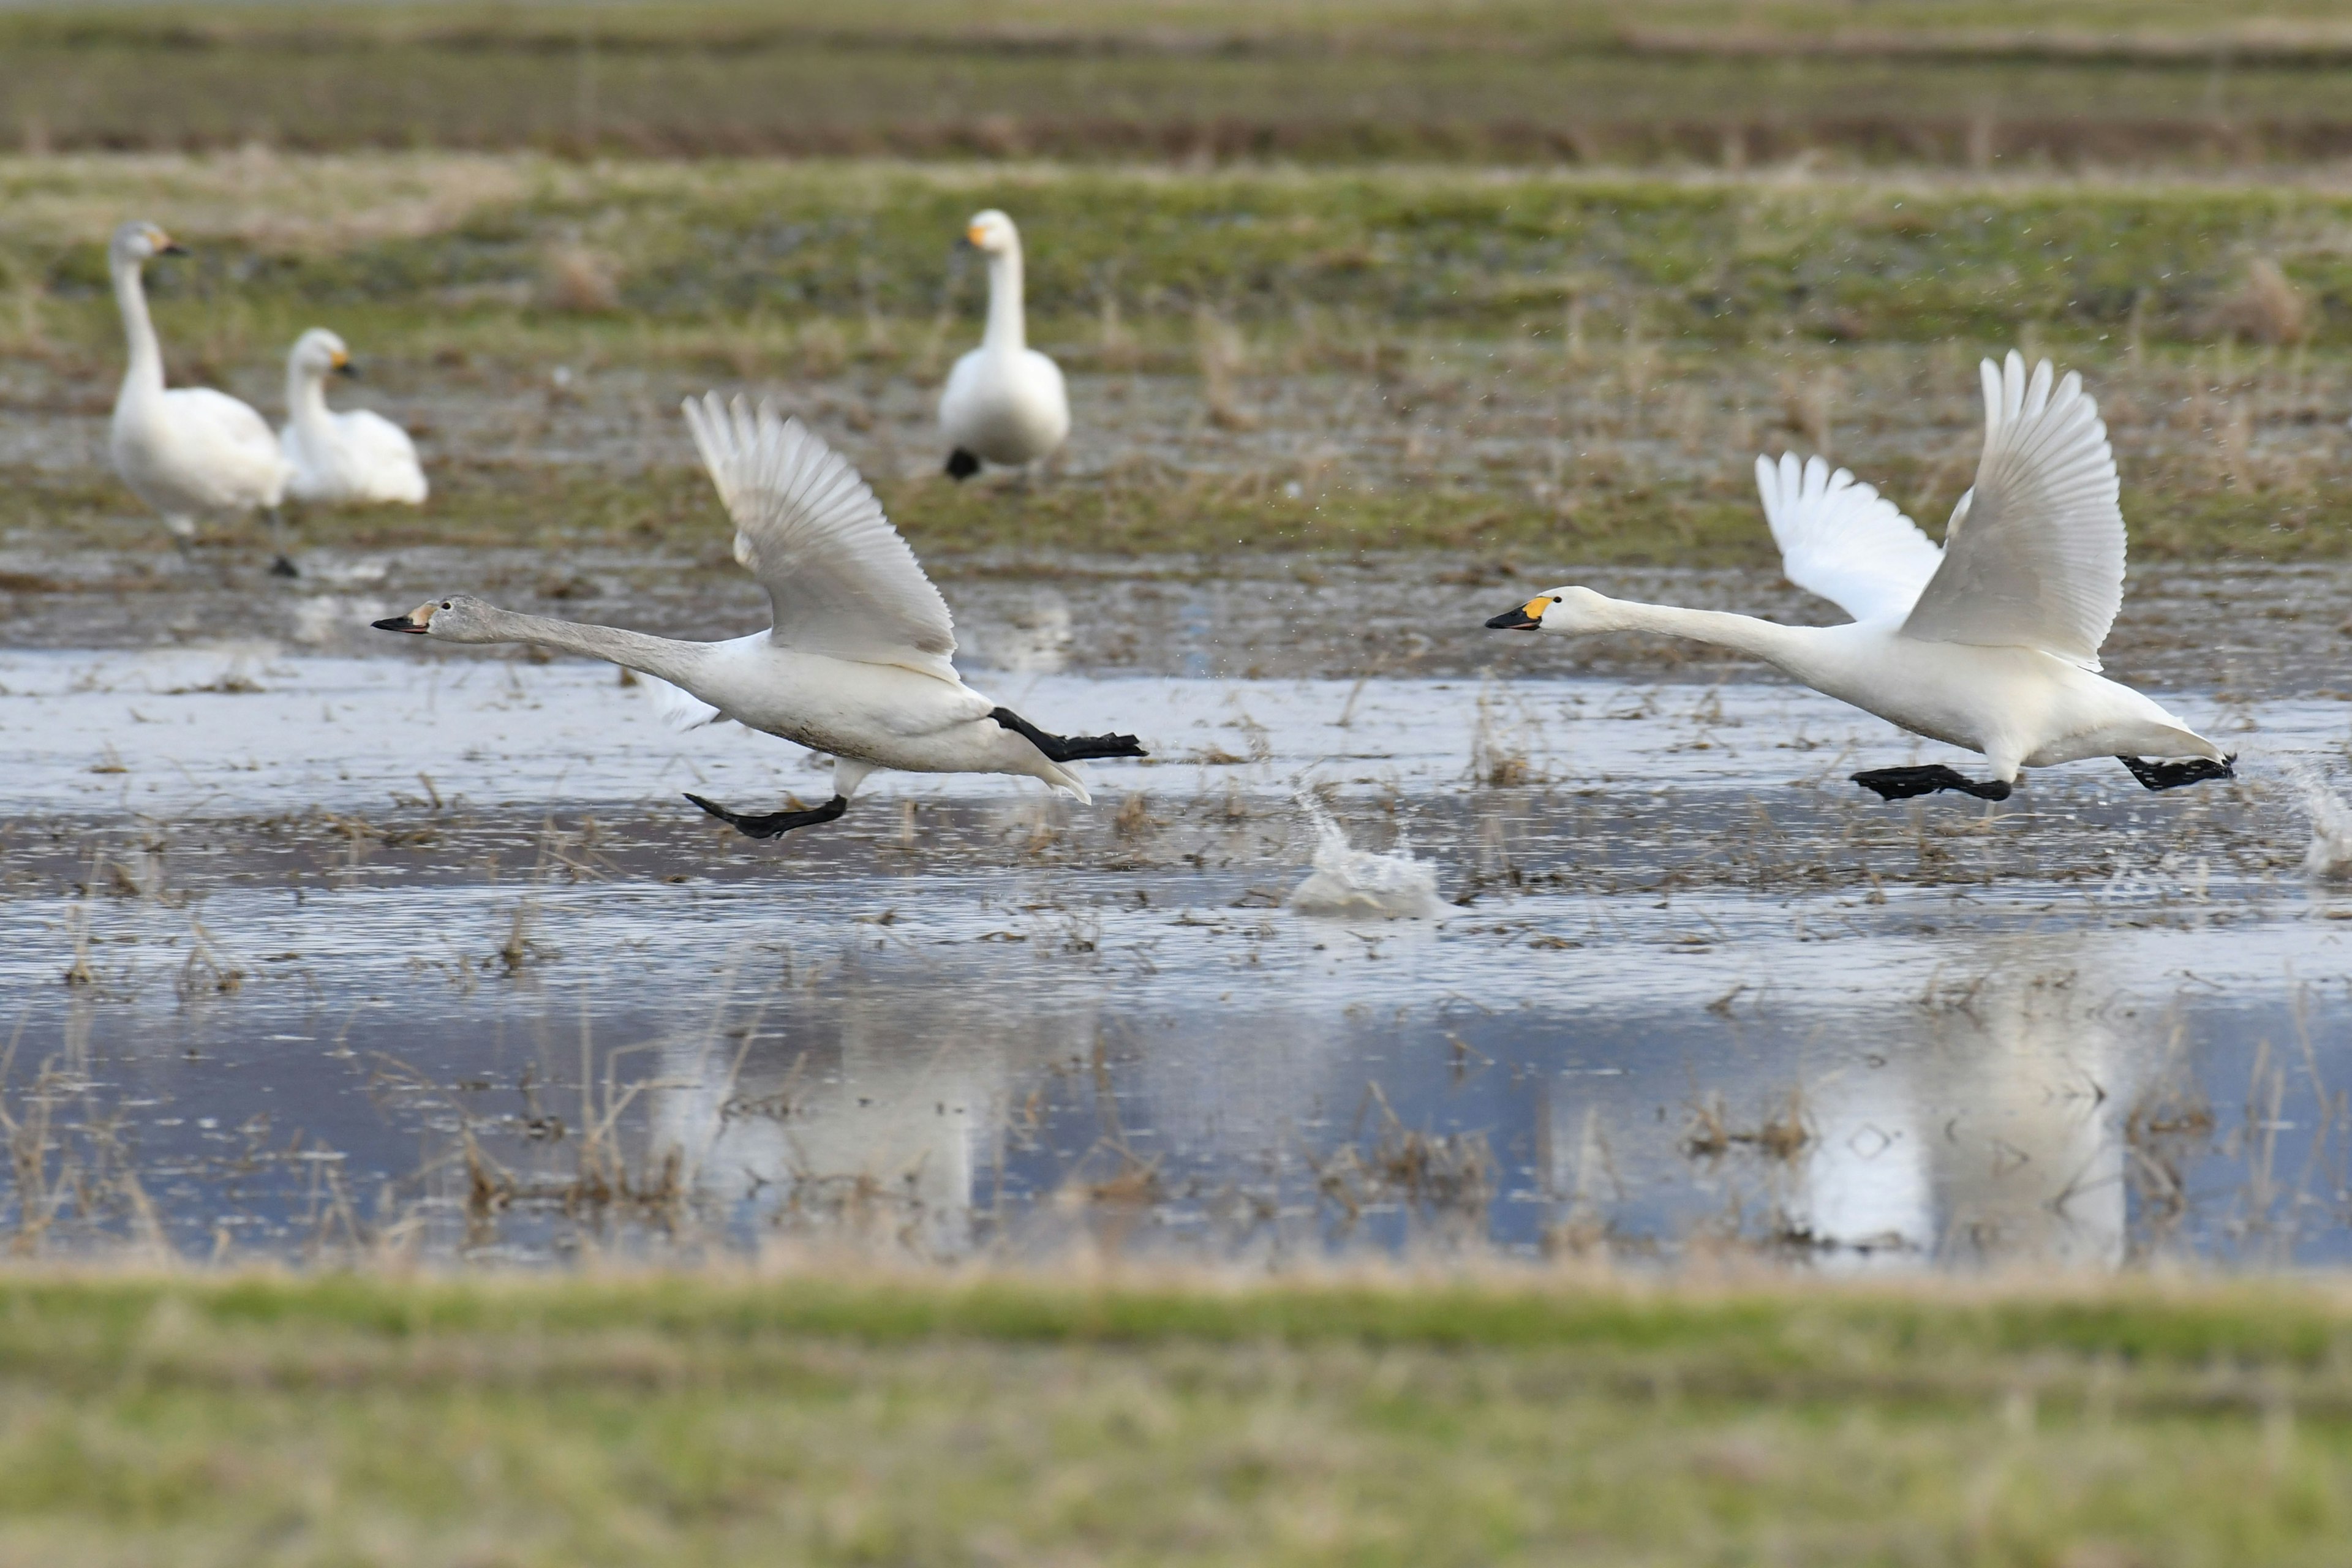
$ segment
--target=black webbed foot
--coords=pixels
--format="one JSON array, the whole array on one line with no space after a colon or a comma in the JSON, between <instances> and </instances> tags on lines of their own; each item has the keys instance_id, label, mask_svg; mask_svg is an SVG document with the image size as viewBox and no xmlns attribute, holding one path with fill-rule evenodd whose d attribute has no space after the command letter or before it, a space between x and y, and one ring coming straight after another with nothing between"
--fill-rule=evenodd
<instances>
[{"instance_id":1,"label":"black webbed foot","mask_svg":"<svg viewBox=\"0 0 2352 1568\"><path fill-rule=\"evenodd\" d=\"M762 839L772 838L793 830L836 819L845 813L849 801L837 794L820 807L755 815L740 814L688 792L684 796L705 812L731 826L747 837Z\"/></svg>"},{"instance_id":2,"label":"black webbed foot","mask_svg":"<svg viewBox=\"0 0 2352 1568\"><path fill-rule=\"evenodd\" d=\"M952 451L946 463L944 471L950 479L959 482L979 472L982 467L981 460L971 452L959 447Z\"/></svg>"},{"instance_id":3,"label":"black webbed foot","mask_svg":"<svg viewBox=\"0 0 2352 1568\"><path fill-rule=\"evenodd\" d=\"M1143 757L1148 755L1134 735L1109 734L1088 737L1060 737L1045 732L1005 708L998 707L989 716L1004 728L1024 736L1053 763L1101 758Z\"/></svg>"},{"instance_id":4,"label":"black webbed foot","mask_svg":"<svg viewBox=\"0 0 2352 1568\"><path fill-rule=\"evenodd\" d=\"M2149 791L2162 791L2218 778L2234 778L2235 752L2218 762L2201 758L2184 762L2150 763L2137 756L2119 755L2116 759L2129 770L2140 784Z\"/></svg>"},{"instance_id":5,"label":"black webbed foot","mask_svg":"<svg viewBox=\"0 0 2352 1568\"><path fill-rule=\"evenodd\" d=\"M1950 790L1993 801L2005 800L2012 792L2012 784L2000 780L1973 781L1944 764L1932 764L1872 770L1851 775L1852 781L1877 793L1883 799L1891 801Z\"/></svg>"}]
</instances>

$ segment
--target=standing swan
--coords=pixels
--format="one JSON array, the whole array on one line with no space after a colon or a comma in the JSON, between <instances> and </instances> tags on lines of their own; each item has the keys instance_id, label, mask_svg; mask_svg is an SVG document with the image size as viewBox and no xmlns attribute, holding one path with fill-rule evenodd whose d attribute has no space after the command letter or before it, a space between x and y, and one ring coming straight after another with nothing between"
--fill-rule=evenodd
<instances>
[{"instance_id":1,"label":"standing swan","mask_svg":"<svg viewBox=\"0 0 2352 1568\"><path fill-rule=\"evenodd\" d=\"M409 434L384 417L366 409L335 413L326 405L323 383L330 373L356 377L358 373L341 337L324 328L312 328L299 336L289 355L287 380L288 424L278 432L282 453L293 470L288 490L297 500L325 504L423 503L429 488Z\"/></svg>"},{"instance_id":2,"label":"standing swan","mask_svg":"<svg viewBox=\"0 0 2352 1568\"><path fill-rule=\"evenodd\" d=\"M291 472L265 419L248 405L208 388L165 388L161 348L150 317L142 279L142 264L155 255L186 253L152 223L133 221L118 227L109 249L110 268L129 347L129 364L112 416L110 451L116 472L161 518L184 550L194 541L197 518L265 510L278 548L272 570L281 575L296 574L282 548L282 521L277 513Z\"/></svg>"},{"instance_id":3,"label":"standing swan","mask_svg":"<svg viewBox=\"0 0 2352 1568\"><path fill-rule=\"evenodd\" d=\"M1017 227L1004 213L990 208L971 217L965 240L988 257L989 310L982 345L957 360L940 402L940 426L952 450L944 470L958 482L978 471L984 462L1018 467L1045 457L1060 446L1068 433L1070 418L1064 377L1052 359L1026 347L1024 306L1023 253Z\"/></svg>"},{"instance_id":4,"label":"standing swan","mask_svg":"<svg viewBox=\"0 0 2352 1568\"><path fill-rule=\"evenodd\" d=\"M1680 636L1754 655L1814 689L1920 735L1984 753L1993 777L1975 782L1941 764L1870 770L1851 777L1888 801L1950 788L1992 801L2007 798L2021 769L2113 754L2150 791L2234 776L2231 756L2144 695L2098 676L2098 652L2122 601L2126 541L2115 459L2095 405L2073 373L2055 384L2046 360L2028 378L2021 356L2011 351L2003 368L1982 362L1987 437L1974 487L1959 499L1940 550L1887 500L1816 457L1801 468L1792 455L1756 462L1763 505L1790 581L1843 607L1855 620L1834 627L1786 626L1748 616L1617 601L1580 586L1558 588L1487 621L1489 626L1569 634L1631 629ZM2142 753L2193 760L2150 763Z\"/></svg>"},{"instance_id":5,"label":"standing swan","mask_svg":"<svg viewBox=\"0 0 2352 1568\"><path fill-rule=\"evenodd\" d=\"M840 816L861 782L876 769L1030 775L1090 802L1084 782L1062 764L1081 759L1146 756L1133 735L1065 738L1046 733L961 682L949 659L955 646L947 605L855 468L797 422L711 395L684 405L698 449L737 529L734 552L772 597L773 629L720 642L679 641L518 614L457 595L373 624L376 628L469 643L528 642L608 660L675 685L720 717L835 756L833 798L818 808L746 816L689 794L687 799L750 837L764 838Z\"/></svg>"}]
</instances>

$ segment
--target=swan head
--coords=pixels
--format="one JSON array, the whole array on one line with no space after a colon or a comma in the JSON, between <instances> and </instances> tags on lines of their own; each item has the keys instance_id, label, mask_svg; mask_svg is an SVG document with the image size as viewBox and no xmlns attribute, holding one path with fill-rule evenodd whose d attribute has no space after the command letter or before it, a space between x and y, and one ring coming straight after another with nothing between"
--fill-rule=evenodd
<instances>
[{"instance_id":1,"label":"swan head","mask_svg":"<svg viewBox=\"0 0 2352 1568\"><path fill-rule=\"evenodd\" d=\"M1594 591L1576 585L1553 589L1534 597L1522 605L1492 617L1485 623L1489 629L1514 629L1569 634L1612 629L1613 625L1605 611L1611 601Z\"/></svg>"},{"instance_id":2,"label":"swan head","mask_svg":"<svg viewBox=\"0 0 2352 1568\"><path fill-rule=\"evenodd\" d=\"M506 640L491 623L494 607L470 595L456 595L425 604L405 615L373 621L374 629L465 643L489 643Z\"/></svg>"},{"instance_id":3,"label":"swan head","mask_svg":"<svg viewBox=\"0 0 2352 1568\"><path fill-rule=\"evenodd\" d=\"M964 237L968 244L985 254L997 255L1011 253L1018 248L1019 241L1017 227L1007 215L998 209L988 209L976 214L969 220Z\"/></svg>"},{"instance_id":4,"label":"swan head","mask_svg":"<svg viewBox=\"0 0 2352 1568\"><path fill-rule=\"evenodd\" d=\"M188 252L158 226L143 220L134 220L119 226L110 243L110 259L117 263L139 264L158 255L184 255Z\"/></svg>"},{"instance_id":5,"label":"swan head","mask_svg":"<svg viewBox=\"0 0 2352 1568\"><path fill-rule=\"evenodd\" d=\"M305 331L297 341L289 355L289 362L295 370L314 378L322 378L331 372L354 377L358 374L345 344L339 335L324 328L313 328Z\"/></svg>"}]
</instances>

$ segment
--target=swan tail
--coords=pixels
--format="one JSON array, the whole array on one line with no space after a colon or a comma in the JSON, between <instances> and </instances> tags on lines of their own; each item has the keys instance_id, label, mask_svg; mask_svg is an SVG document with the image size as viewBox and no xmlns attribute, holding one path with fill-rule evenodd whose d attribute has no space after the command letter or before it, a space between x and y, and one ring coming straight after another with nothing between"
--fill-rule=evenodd
<instances>
[{"instance_id":1,"label":"swan tail","mask_svg":"<svg viewBox=\"0 0 2352 1568\"><path fill-rule=\"evenodd\" d=\"M1080 804L1092 805L1092 796L1081 776L1070 768L1050 760L1044 760L1037 775L1051 786L1066 791L1076 797Z\"/></svg>"},{"instance_id":2,"label":"swan tail","mask_svg":"<svg viewBox=\"0 0 2352 1568\"><path fill-rule=\"evenodd\" d=\"M646 688L657 713L675 730L687 731L707 726L720 721L724 716L718 707L705 702L671 682L639 671L635 673L638 682Z\"/></svg>"}]
</instances>

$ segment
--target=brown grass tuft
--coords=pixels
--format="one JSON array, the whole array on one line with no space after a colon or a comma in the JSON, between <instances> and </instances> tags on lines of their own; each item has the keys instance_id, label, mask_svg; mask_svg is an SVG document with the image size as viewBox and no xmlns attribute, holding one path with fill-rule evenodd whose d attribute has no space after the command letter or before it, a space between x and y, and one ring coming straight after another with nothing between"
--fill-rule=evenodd
<instances>
[{"instance_id":1,"label":"brown grass tuft","mask_svg":"<svg viewBox=\"0 0 2352 1568\"><path fill-rule=\"evenodd\" d=\"M2315 313L2309 299L2272 258L2253 258L2239 287L2217 304L2210 315L2210 332L2216 337L2232 337L2267 345L2290 345L2305 342L2313 332Z\"/></svg>"},{"instance_id":2,"label":"brown grass tuft","mask_svg":"<svg viewBox=\"0 0 2352 1568\"><path fill-rule=\"evenodd\" d=\"M547 309L575 314L603 314L615 311L620 304L618 268L613 258L578 244L558 246L550 250L542 266L541 300Z\"/></svg>"}]
</instances>

